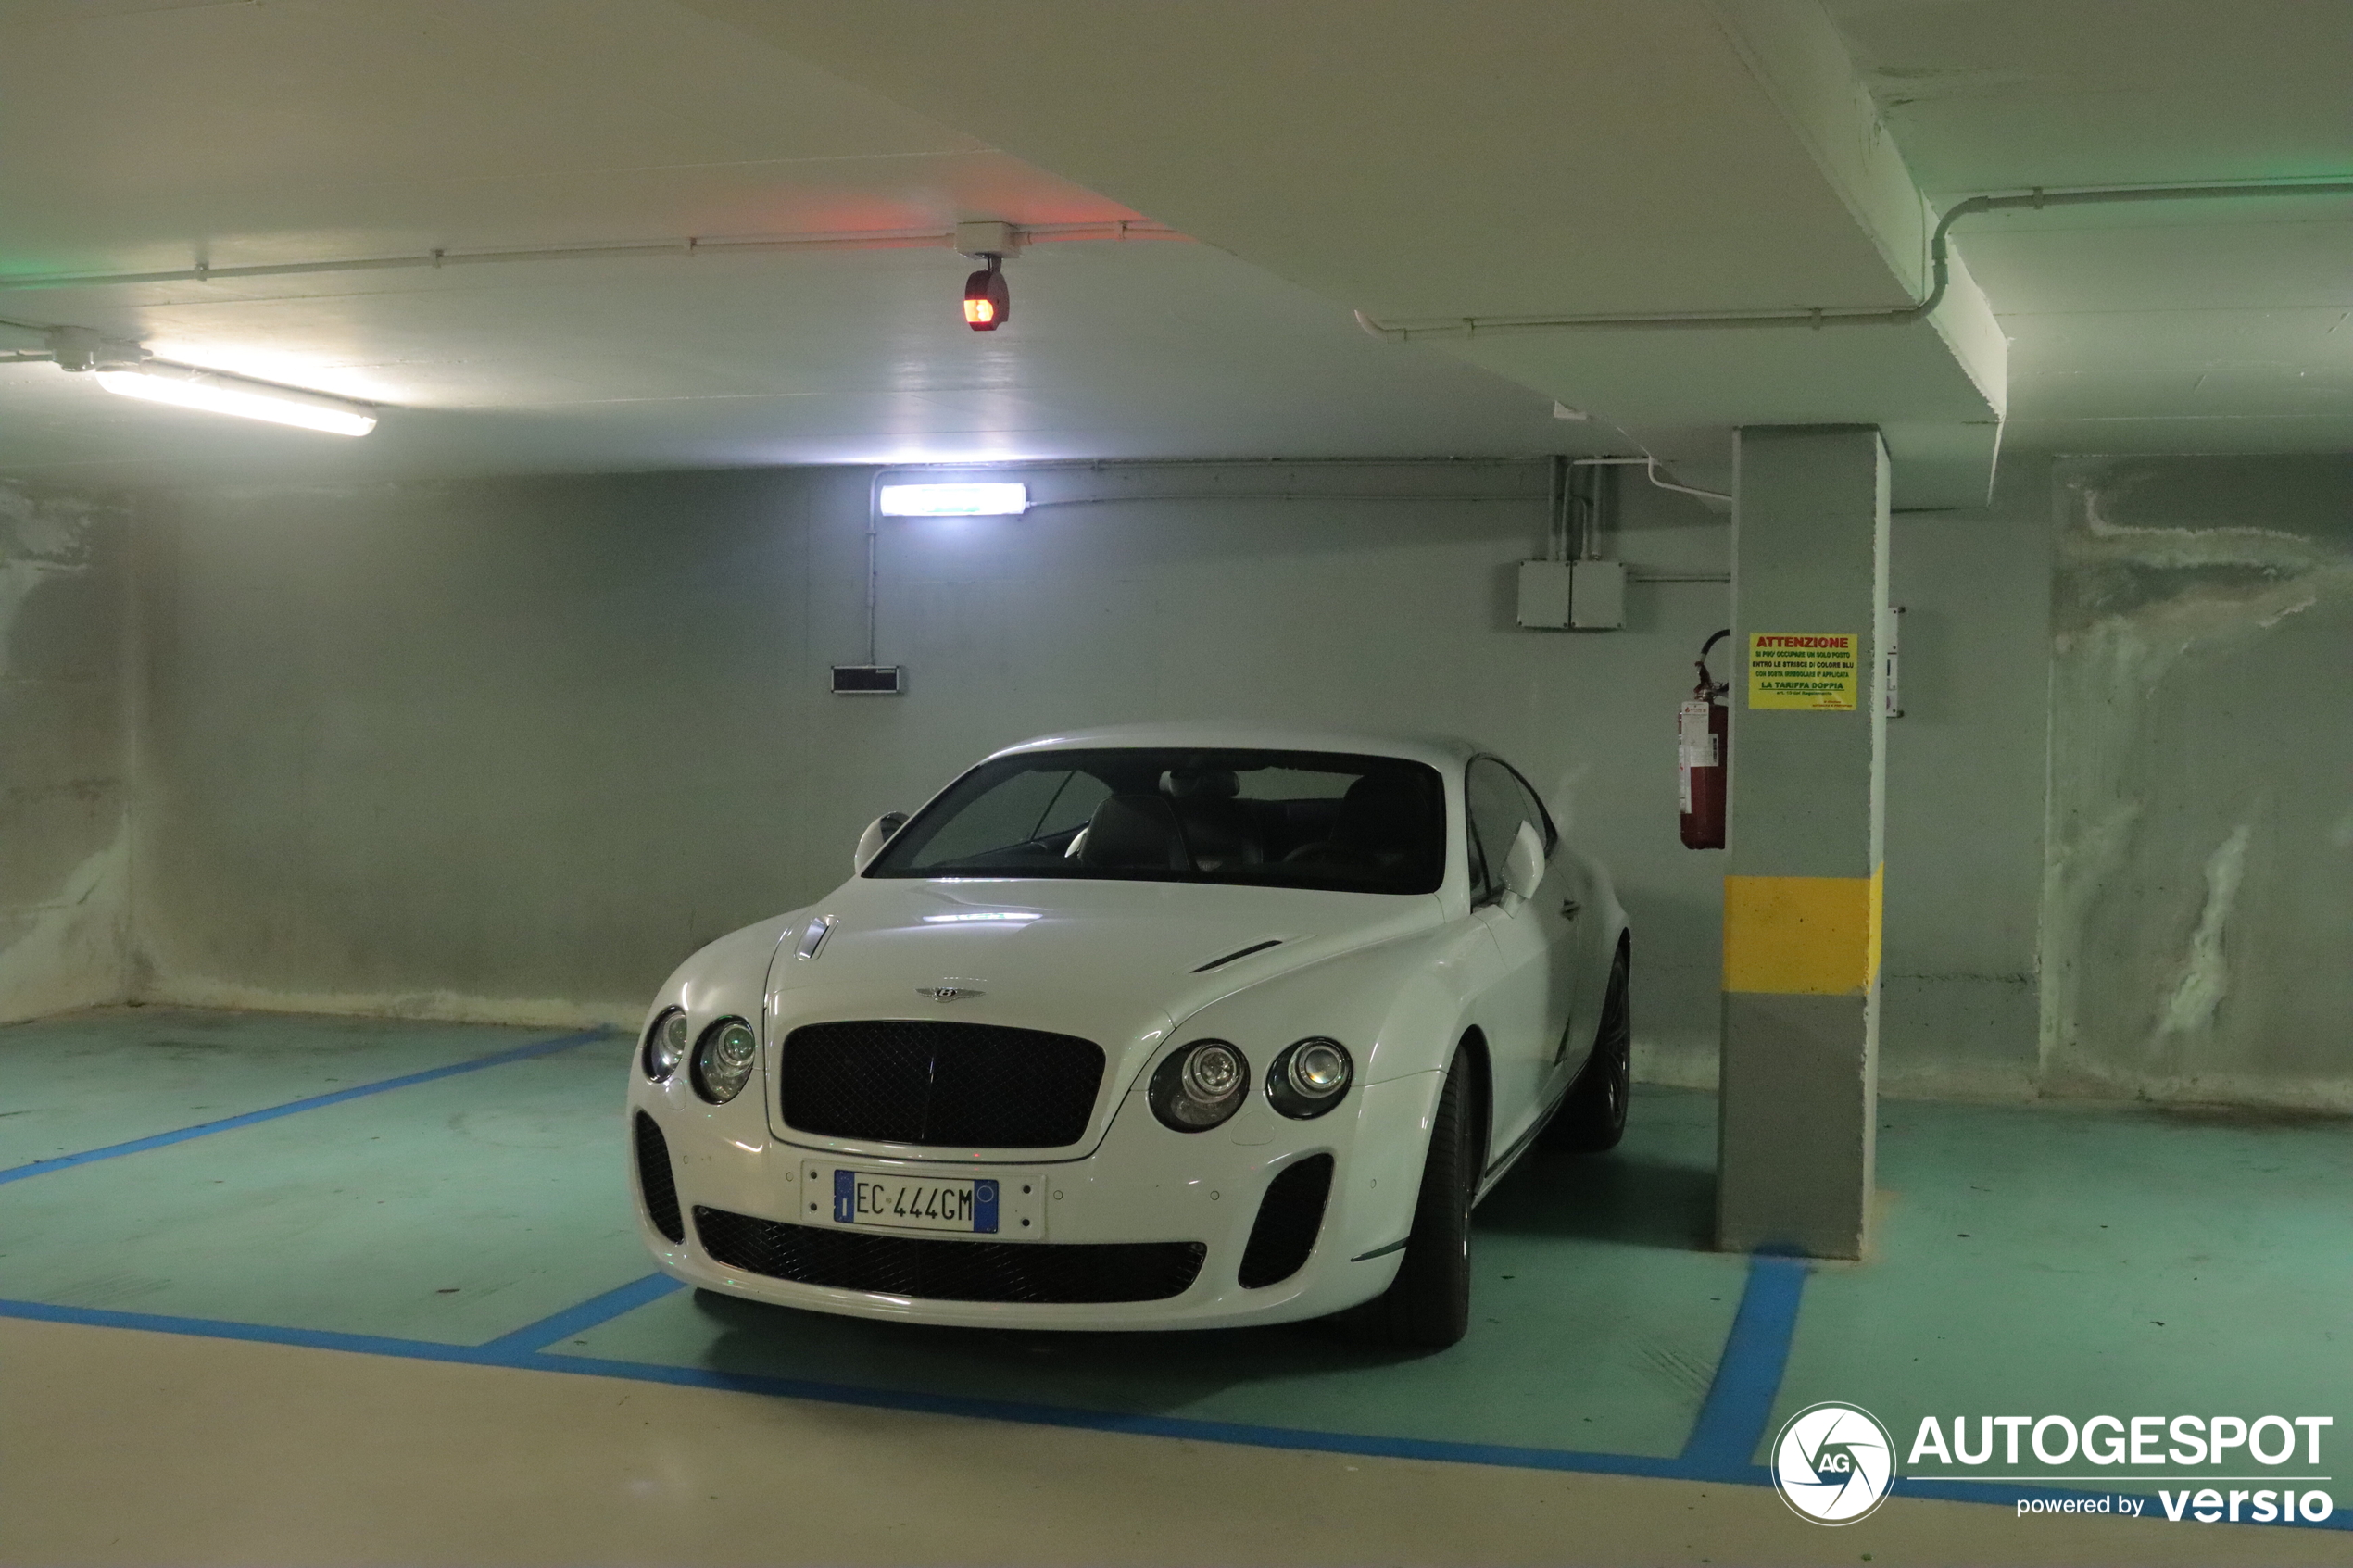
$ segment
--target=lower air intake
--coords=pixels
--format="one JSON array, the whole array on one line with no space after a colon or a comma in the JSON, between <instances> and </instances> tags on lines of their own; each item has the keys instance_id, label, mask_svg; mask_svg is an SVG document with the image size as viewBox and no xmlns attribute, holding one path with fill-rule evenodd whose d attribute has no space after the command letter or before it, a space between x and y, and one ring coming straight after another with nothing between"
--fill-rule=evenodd
<instances>
[{"instance_id":1,"label":"lower air intake","mask_svg":"<svg viewBox=\"0 0 2353 1568\"><path fill-rule=\"evenodd\" d=\"M1310 1257L1320 1229L1335 1164L1331 1154L1318 1154L1297 1161L1277 1173L1268 1185L1239 1269L1239 1283L1247 1289L1276 1285L1296 1273Z\"/></svg>"},{"instance_id":2,"label":"lower air intake","mask_svg":"<svg viewBox=\"0 0 2353 1568\"><path fill-rule=\"evenodd\" d=\"M1200 1243L1057 1244L950 1240L879 1235L784 1223L698 1206L693 1218L705 1252L720 1264L773 1278L834 1288L937 1300L1030 1303L1105 1303L1167 1299L1185 1293L1199 1274L1207 1248Z\"/></svg>"},{"instance_id":3,"label":"lower air intake","mask_svg":"<svg viewBox=\"0 0 2353 1568\"><path fill-rule=\"evenodd\" d=\"M665 1136L649 1115L639 1110L634 1118L634 1139L640 1193L647 1214L657 1230L673 1244L682 1243L686 1233Z\"/></svg>"}]
</instances>

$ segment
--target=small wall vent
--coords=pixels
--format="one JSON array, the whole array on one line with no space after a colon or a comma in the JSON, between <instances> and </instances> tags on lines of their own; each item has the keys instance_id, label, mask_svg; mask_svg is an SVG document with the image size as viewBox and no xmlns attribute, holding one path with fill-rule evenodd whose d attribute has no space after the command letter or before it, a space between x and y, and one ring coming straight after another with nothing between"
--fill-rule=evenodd
<instances>
[{"instance_id":1,"label":"small wall vent","mask_svg":"<svg viewBox=\"0 0 2353 1568\"><path fill-rule=\"evenodd\" d=\"M834 695L902 695L904 691L904 669L900 666L851 665L832 667L832 691Z\"/></svg>"}]
</instances>

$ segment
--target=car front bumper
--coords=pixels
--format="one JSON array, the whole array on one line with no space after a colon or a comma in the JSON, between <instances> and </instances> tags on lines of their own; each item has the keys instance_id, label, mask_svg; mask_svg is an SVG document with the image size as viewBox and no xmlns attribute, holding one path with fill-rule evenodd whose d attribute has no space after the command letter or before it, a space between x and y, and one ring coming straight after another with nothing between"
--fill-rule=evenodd
<instances>
[{"instance_id":1,"label":"car front bumper","mask_svg":"<svg viewBox=\"0 0 2353 1568\"><path fill-rule=\"evenodd\" d=\"M777 1140L761 1123L759 1106L709 1107L677 1085L634 1084L629 1114L649 1116L664 1136L685 1236L674 1243L653 1227L639 1192L639 1230L660 1268L687 1284L752 1299L838 1314L957 1325L1091 1330L1151 1330L1296 1321L1338 1311L1380 1295L1393 1279L1415 1206L1431 1113L1443 1075L1433 1072L1358 1086L1332 1114L1303 1123L1277 1117L1261 1102L1220 1129L1187 1135L1161 1126L1137 1092L1126 1098L1097 1148L1077 1160L994 1163L829 1152ZM1123 1243L1199 1244L1204 1250L1189 1286L1159 1298L1102 1301L952 1299L801 1283L749 1268L740 1237L762 1222L861 1237L914 1236L930 1247L1068 1248ZM833 1225L826 1201L812 1212L804 1173L810 1162L893 1174L958 1180L1036 1178L1045 1188L1043 1240L971 1238ZM1252 1288L1241 1285L1239 1272L1270 1183L1296 1163L1327 1152L1335 1163L1321 1222L1306 1261L1286 1278ZM736 1261L714 1258L706 1239Z\"/></svg>"}]
</instances>

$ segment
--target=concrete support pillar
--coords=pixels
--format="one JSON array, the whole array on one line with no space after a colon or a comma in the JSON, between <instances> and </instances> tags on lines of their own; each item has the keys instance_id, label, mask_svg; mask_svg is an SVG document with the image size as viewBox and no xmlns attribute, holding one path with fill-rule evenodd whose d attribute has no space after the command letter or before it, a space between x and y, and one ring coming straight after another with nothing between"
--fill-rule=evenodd
<instances>
[{"instance_id":1,"label":"concrete support pillar","mask_svg":"<svg viewBox=\"0 0 2353 1568\"><path fill-rule=\"evenodd\" d=\"M1759 427L1739 433L1734 513L1730 755L1719 1123L1718 1245L1730 1250L1785 1249L1825 1258L1859 1258L1866 1248L1875 1176L1876 1071L1881 931L1889 523L1889 459L1878 432L1870 427Z\"/></svg>"}]
</instances>

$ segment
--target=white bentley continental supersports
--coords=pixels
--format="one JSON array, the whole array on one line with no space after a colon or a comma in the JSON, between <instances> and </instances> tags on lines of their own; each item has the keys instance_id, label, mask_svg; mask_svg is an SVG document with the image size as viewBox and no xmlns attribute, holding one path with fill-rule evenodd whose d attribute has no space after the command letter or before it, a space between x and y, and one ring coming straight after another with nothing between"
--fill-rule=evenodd
<instances>
[{"instance_id":1,"label":"white bentley continental supersports","mask_svg":"<svg viewBox=\"0 0 2353 1568\"><path fill-rule=\"evenodd\" d=\"M951 1324L1100 1330L1203 1327L1307 1319L1355 1307L1400 1345L1452 1345L1469 1323L1471 1209L1541 1137L1587 1151L1617 1144L1629 1102L1629 930L1606 872L1563 842L1538 795L1507 762L1468 743L1157 725L1048 736L989 756L911 816L885 815L860 840L851 878L820 902L719 938L681 965L656 998L630 1073L629 1114L643 1236L662 1270L694 1286L812 1311Z\"/></svg>"}]
</instances>

